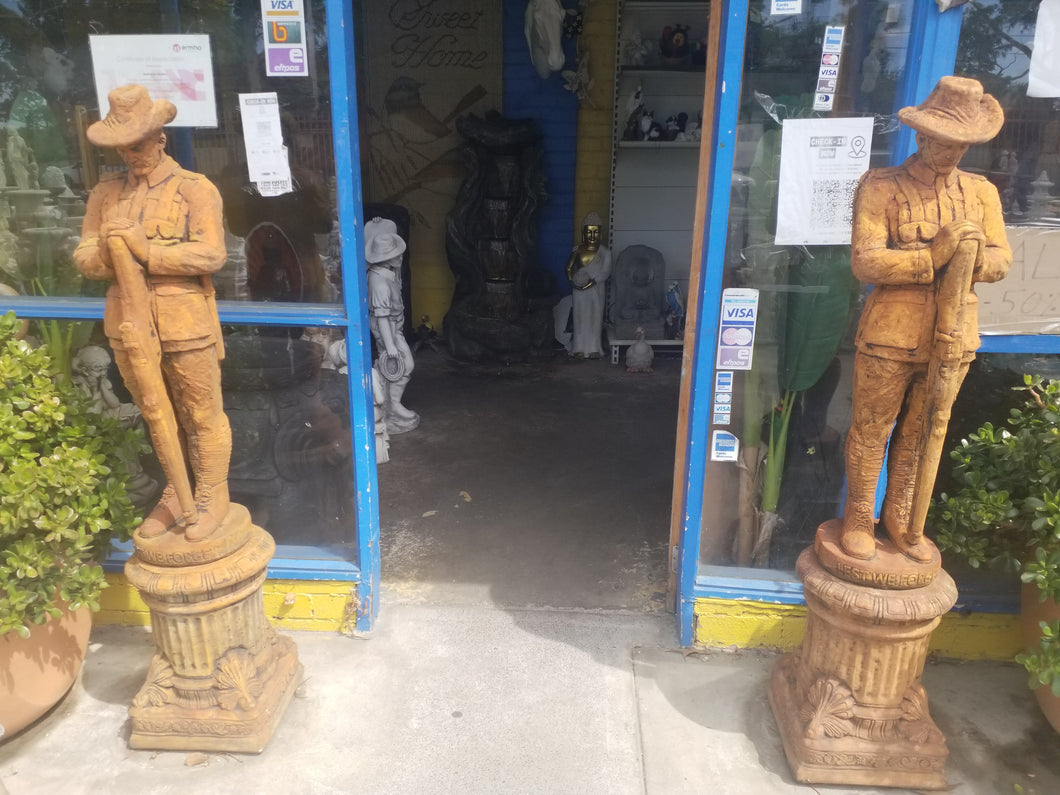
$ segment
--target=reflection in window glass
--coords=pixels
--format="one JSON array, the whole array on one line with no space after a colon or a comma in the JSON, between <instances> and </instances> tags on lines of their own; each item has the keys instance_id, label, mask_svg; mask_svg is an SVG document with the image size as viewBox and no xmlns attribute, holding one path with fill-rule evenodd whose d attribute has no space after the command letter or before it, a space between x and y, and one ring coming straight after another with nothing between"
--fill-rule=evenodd
<instances>
[{"instance_id":1,"label":"reflection in window glass","mask_svg":"<svg viewBox=\"0 0 1060 795\"><path fill-rule=\"evenodd\" d=\"M1060 226L1060 203L1057 199L1060 182L1060 100L1027 96L1028 80L1040 0L983 0L968 5L964 12L954 73L980 80L986 91L996 97L1001 104L1006 118L1002 131L993 140L972 148L962 161L962 168L985 175L998 187L1007 224Z\"/></svg>"},{"instance_id":2,"label":"reflection in window glass","mask_svg":"<svg viewBox=\"0 0 1060 795\"><path fill-rule=\"evenodd\" d=\"M101 295L105 285L83 279L72 266L71 253L78 240L88 192L101 177L123 167L114 152L95 150L84 137L84 129L108 109L98 107L88 35L208 34L218 121L217 128L168 127L168 150L184 168L204 174L220 189L224 202L228 262L215 279L219 298L230 300L323 303L341 301L340 259L335 228L334 168L324 0L305 1L305 40L310 62L310 77L265 77L260 0L176 0L170 3L117 3L106 0L24 0L0 4L0 160L4 165L0 184L9 186L0 199L0 281L21 293L49 295ZM253 92L276 92L279 102L282 132L293 180L293 191L265 197L249 179L238 95Z\"/></svg>"},{"instance_id":3,"label":"reflection in window glass","mask_svg":"<svg viewBox=\"0 0 1060 795\"><path fill-rule=\"evenodd\" d=\"M707 462L700 562L793 569L795 558L812 541L819 523L840 515L843 489L843 442L849 423L854 328L864 291L850 271L849 245L788 246L775 243L780 169L782 124L787 119L870 117L875 119L870 161L872 167L888 165L893 140L895 91L905 65L911 3L804 3L798 15L770 15L770 3L754 4L748 26L723 288L754 288L760 292L752 371L734 371L734 391L728 424L712 417L711 430L729 431L740 440L740 463ZM832 111L814 111L825 25L845 26ZM835 210L849 214L849 207L838 201Z\"/></svg>"},{"instance_id":4,"label":"reflection in window glass","mask_svg":"<svg viewBox=\"0 0 1060 795\"><path fill-rule=\"evenodd\" d=\"M280 545L335 546L354 542L355 527L354 488L345 341L341 331L326 328L276 329L226 326L223 330L226 355L221 367L224 407L232 428L233 446L229 470L231 499L248 507L254 522L269 531ZM102 411L131 426L144 425L141 415L123 384L99 322L33 321L28 332L33 343L47 344L59 363ZM135 474L129 488L135 504L144 514L154 506L165 480L154 453L129 452Z\"/></svg>"}]
</instances>

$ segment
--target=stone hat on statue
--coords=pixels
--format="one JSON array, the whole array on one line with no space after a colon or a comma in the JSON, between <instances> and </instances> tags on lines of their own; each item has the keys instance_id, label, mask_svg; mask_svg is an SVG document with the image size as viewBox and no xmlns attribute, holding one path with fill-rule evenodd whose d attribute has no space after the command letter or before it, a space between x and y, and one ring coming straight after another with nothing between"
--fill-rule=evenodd
<instances>
[{"instance_id":1,"label":"stone hat on statue","mask_svg":"<svg viewBox=\"0 0 1060 795\"><path fill-rule=\"evenodd\" d=\"M128 146L141 142L154 133L158 132L175 118L177 109L169 100L151 100L146 87L130 84L112 90L108 95L110 109L105 118L90 125L85 133L92 145L110 148Z\"/></svg>"},{"instance_id":2,"label":"stone hat on statue","mask_svg":"<svg viewBox=\"0 0 1060 795\"><path fill-rule=\"evenodd\" d=\"M388 261L400 256L406 250L406 245L402 238L395 234L383 232L375 235L366 242L365 258L368 264L375 264Z\"/></svg>"},{"instance_id":3,"label":"stone hat on statue","mask_svg":"<svg viewBox=\"0 0 1060 795\"><path fill-rule=\"evenodd\" d=\"M1004 121L1003 109L993 96L984 93L981 83L977 80L953 76L943 76L929 96L920 105L905 107L898 111L898 118L911 128L934 138L968 145L982 143L991 139L1000 131Z\"/></svg>"},{"instance_id":4,"label":"stone hat on statue","mask_svg":"<svg viewBox=\"0 0 1060 795\"><path fill-rule=\"evenodd\" d=\"M395 221L377 216L364 223L364 237L366 244L375 236L382 233L397 234L398 230Z\"/></svg>"}]
</instances>

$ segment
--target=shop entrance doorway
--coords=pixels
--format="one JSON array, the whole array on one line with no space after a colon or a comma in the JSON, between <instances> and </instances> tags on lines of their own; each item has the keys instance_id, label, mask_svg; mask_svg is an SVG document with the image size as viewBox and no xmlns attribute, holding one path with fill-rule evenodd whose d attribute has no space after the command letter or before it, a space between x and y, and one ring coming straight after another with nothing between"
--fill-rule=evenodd
<instances>
[{"instance_id":1,"label":"shop entrance doorway","mask_svg":"<svg viewBox=\"0 0 1060 795\"><path fill-rule=\"evenodd\" d=\"M404 602L654 612L666 611L667 555L681 358L656 358L654 374L630 374L605 360L570 361L562 351L547 359L517 365L457 363L442 347L417 351L415 370L404 403L421 414L421 425L416 431L391 438L390 461L379 466L383 602Z\"/></svg>"}]
</instances>

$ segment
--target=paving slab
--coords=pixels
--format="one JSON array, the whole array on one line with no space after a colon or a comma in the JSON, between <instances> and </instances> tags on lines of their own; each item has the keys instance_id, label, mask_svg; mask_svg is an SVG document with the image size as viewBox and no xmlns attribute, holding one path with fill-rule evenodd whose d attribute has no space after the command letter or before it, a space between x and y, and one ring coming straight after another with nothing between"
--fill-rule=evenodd
<instances>
[{"instance_id":1,"label":"paving slab","mask_svg":"<svg viewBox=\"0 0 1060 795\"><path fill-rule=\"evenodd\" d=\"M837 793L904 792L900 790L802 786L792 780L766 697L766 684L777 655L763 652L687 652L677 648L672 616L612 611L504 609L452 605L388 604L376 632L368 639L352 639L328 633L294 632L306 675L268 748L260 756L129 750L127 706L143 681L154 644L146 630L110 627L95 629L84 671L68 697L40 723L0 745L0 794L11 795L288 793L517 793L559 795ZM931 662L924 673L933 716L949 741L951 791L963 795L1060 793L1060 739L1039 714L1021 668L1007 664Z\"/></svg>"},{"instance_id":2,"label":"paving slab","mask_svg":"<svg viewBox=\"0 0 1060 795\"><path fill-rule=\"evenodd\" d=\"M798 785L792 777L767 697L768 677L779 654L754 651L692 653L643 648L634 650L638 710L644 746L646 792L671 795L713 793L732 795L763 795L767 793L905 793L903 789ZM951 792L963 795L1051 794L1060 792L1060 738L1042 717L1028 688L1023 669L1011 663L938 661L927 664L923 680L930 700L931 715L946 737L950 753L946 772Z\"/></svg>"}]
</instances>

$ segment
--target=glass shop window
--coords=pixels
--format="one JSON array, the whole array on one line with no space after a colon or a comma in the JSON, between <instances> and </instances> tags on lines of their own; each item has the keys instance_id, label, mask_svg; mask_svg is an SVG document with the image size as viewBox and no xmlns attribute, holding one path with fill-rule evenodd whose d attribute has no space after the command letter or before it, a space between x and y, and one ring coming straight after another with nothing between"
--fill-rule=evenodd
<instances>
[{"instance_id":1,"label":"glass shop window","mask_svg":"<svg viewBox=\"0 0 1060 795\"><path fill-rule=\"evenodd\" d=\"M229 484L232 500L248 507L254 522L270 531L278 544L304 546L298 557L314 558L312 548L337 548L355 542L355 500L345 340L340 330L321 327L291 328L222 326L225 356L221 364L224 408L232 430L233 445L229 470ZM99 321L33 320L27 332L32 343L48 345L53 357L72 379L93 400L99 411L143 430L148 451L128 450L126 458L131 463L130 496L142 512L153 508L165 479L140 414L124 385Z\"/></svg>"},{"instance_id":2,"label":"glass shop window","mask_svg":"<svg viewBox=\"0 0 1060 795\"><path fill-rule=\"evenodd\" d=\"M843 445L850 418L854 328L865 292L850 270L850 204L857 176L850 171L887 165L896 130L895 93L906 59L912 2L846 2L803 3L797 14L772 13L778 5L753 1L748 25L723 281L722 314L753 290L758 302L753 344L737 330L719 333L719 350L731 341L733 349L718 364L719 378L731 378L730 409L711 412L710 434L712 454L706 465L700 563L792 569L799 553L812 541L819 523L840 515L843 491ZM727 434L739 441L736 461L713 441Z\"/></svg>"},{"instance_id":3,"label":"glass shop window","mask_svg":"<svg viewBox=\"0 0 1060 795\"><path fill-rule=\"evenodd\" d=\"M303 14L264 37L260 1L175 0L166 3L95 0L24 0L0 3L0 282L17 293L56 296L102 295L105 285L83 279L72 265L71 254L78 241L88 193L103 175L124 168L114 151L95 149L84 136L87 126L108 112L107 97L97 98L97 84L140 82L148 87L154 99L166 97L176 104L179 115L167 130L167 150L183 167L206 175L223 194L228 264L214 277L218 298L226 300L313 303L341 302L341 266L338 242L324 0L305 0ZM266 120L241 112L240 94L274 94L277 118ZM306 56L291 56L274 42L296 42Z\"/></svg>"},{"instance_id":4,"label":"glass shop window","mask_svg":"<svg viewBox=\"0 0 1060 795\"><path fill-rule=\"evenodd\" d=\"M980 301L980 331L987 334L1060 334L1060 276L1055 265L1060 259L1060 58L1056 42L1043 39L1039 31L1055 31L1060 23L1055 3L1043 3L1038 0L985 0L965 7L954 73L980 80L986 90L998 99L1005 113L1005 125L993 140L970 149L960 167L987 177L999 190L1014 258L1009 275L1000 283L976 286Z\"/></svg>"}]
</instances>

